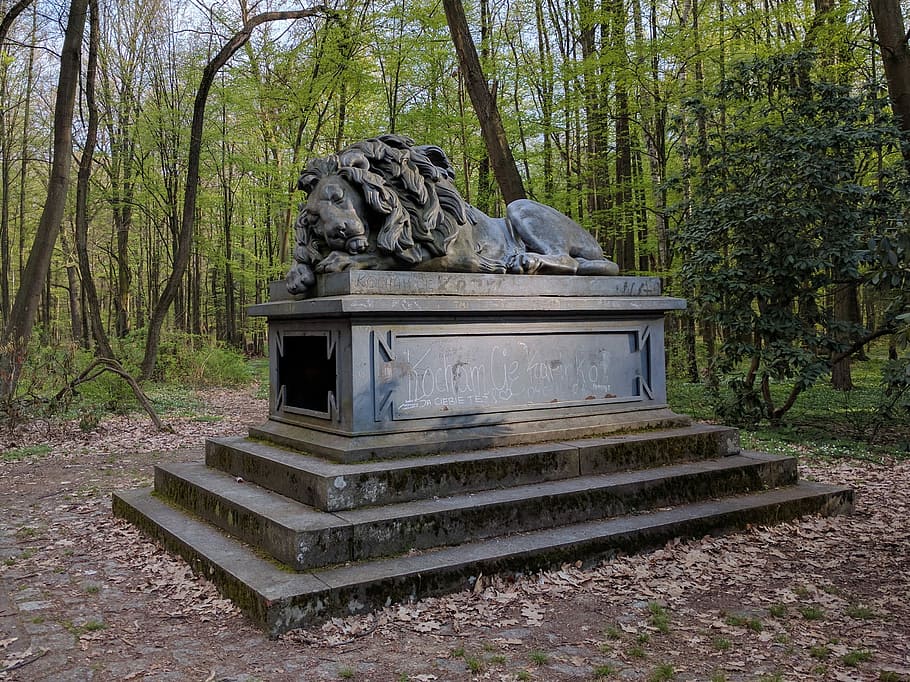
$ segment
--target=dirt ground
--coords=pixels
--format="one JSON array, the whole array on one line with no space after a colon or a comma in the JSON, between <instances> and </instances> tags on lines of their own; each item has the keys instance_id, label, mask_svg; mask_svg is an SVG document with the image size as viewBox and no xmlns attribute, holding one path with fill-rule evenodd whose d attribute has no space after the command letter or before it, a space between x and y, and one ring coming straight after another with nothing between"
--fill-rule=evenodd
<instances>
[{"instance_id":1,"label":"dirt ground","mask_svg":"<svg viewBox=\"0 0 910 682\"><path fill-rule=\"evenodd\" d=\"M218 390L201 393L205 414L168 420L178 433L157 435L143 416L110 419L88 434L76 424L31 424L27 429L0 435L0 680L421 680L861 680L910 681L910 462L811 461L800 466L802 477L853 485L857 496L856 512L849 517L813 518L771 528L756 527L735 535L674 543L647 555L624 557L587 571L573 566L516 580L481 578L472 591L389 608L375 615L332 621L270 641L204 581L110 513L110 493L115 490L151 484L153 463L201 459L204 437L244 433L247 425L263 421L267 406L251 392ZM50 444L51 452L16 461L5 461L14 450L33 444Z\"/></svg>"}]
</instances>

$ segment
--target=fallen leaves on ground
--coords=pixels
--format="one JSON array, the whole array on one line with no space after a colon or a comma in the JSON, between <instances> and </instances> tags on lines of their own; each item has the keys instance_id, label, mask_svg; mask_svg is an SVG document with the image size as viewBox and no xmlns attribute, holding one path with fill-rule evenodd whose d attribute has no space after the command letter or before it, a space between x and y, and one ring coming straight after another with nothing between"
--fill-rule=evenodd
<instances>
[{"instance_id":1,"label":"fallen leaves on ground","mask_svg":"<svg viewBox=\"0 0 910 682\"><path fill-rule=\"evenodd\" d=\"M213 586L128 524L111 516L109 492L149 477L154 462L198 460L204 437L240 434L263 419L267 408L244 391L202 393L208 412L224 416L219 422L168 419L179 434L159 434L140 416L109 419L87 437L74 425L40 425L13 435L17 444L47 443L53 450L36 461L0 465L0 502L6 512L0 534L20 555L0 564L0 580L37 603L73 633L73 649L61 665L120 671L115 679L141 679L158 674L181 672L186 679L222 679L243 671L269 680L302 679L282 666L321 671L303 679L339 679L338 665L372 665L358 680L415 679L421 680L514 679L518 670L533 670L533 679L590 679L594 671L614 670L627 679L646 679L658 665L686 679L727 679L910 680L910 462L807 461L801 464L801 477L854 486L857 510L851 516L806 519L771 527L751 527L738 534L672 542L649 554L616 557L592 568L570 563L551 571L525 576L479 576L469 591L388 607L372 614L333 619L270 641L244 624L235 606L217 593ZM0 623L0 679L40 665L50 659L16 634L5 633Z\"/></svg>"}]
</instances>

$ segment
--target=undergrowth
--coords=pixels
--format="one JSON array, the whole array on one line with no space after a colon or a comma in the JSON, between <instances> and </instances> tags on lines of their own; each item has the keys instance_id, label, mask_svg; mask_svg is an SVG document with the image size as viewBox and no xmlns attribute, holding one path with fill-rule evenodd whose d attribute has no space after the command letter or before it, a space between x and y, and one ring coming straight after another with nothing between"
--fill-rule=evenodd
<instances>
[{"instance_id":1,"label":"undergrowth","mask_svg":"<svg viewBox=\"0 0 910 682\"><path fill-rule=\"evenodd\" d=\"M15 398L0 408L0 424L10 428L27 420L56 418L77 419L84 430L91 431L106 415L131 413L141 409L136 395L124 379L111 372L103 372L70 390L65 390L95 359L91 352L76 345L54 342L39 331L31 342ZM236 350L205 337L170 332L163 337L154 381L144 383L142 387L157 412L196 415L204 408L194 393L198 388L247 386L265 375L267 384L267 360L259 359L251 361ZM144 349L144 333L138 332L121 339L112 339L114 353L125 371L137 378Z\"/></svg>"},{"instance_id":2,"label":"undergrowth","mask_svg":"<svg viewBox=\"0 0 910 682\"><path fill-rule=\"evenodd\" d=\"M889 457L910 458L910 410L895 408L882 383L882 371L888 361L875 357L867 360L854 362L852 368L854 387L851 391L837 391L826 381L820 381L802 394L780 425L774 426L763 423L740 431L744 448L791 455L811 455L826 458L848 458L878 461ZM705 385L670 377L668 381L668 400L673 409L699 420L718 421ZM790 382L783 381L772 384L772 392L780 397L791 389Z\"/></svg>"}]
</instances>

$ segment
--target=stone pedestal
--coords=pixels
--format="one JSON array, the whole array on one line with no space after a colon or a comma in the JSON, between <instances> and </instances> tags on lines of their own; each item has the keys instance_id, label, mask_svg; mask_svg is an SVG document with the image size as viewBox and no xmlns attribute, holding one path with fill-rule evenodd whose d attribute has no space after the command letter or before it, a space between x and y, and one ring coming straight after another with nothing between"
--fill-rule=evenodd
<instances>
[{"instance_id":1,"label":"stone pedestal","mask_svg":"<svg viewBox=\"0 0 910 682\"><path fill-rule=\"evenodd\" d=\"M271 378L269 419L246 437L209 439L204 462L155 466L155 488L114 493L113 513L128 519L183 557L272 635L328 618L470 587L479 574L520 573L577 561L596 562L622 551L641 551L682 535L691 537L813 513L843 513L853 508L851 489L798 481L796 459L740 450L737 430L713 425L693 425L667 408L663 352L663 313L684 307L682 300L660 297L657 279L644 278L531 277L358 271L320 278L317 298L294 301L278 289L271 302L251 309L269 321Z\"/></svg>"},{"instance_id":2,"label":"stone pedestal","mask_svg":"<svg viewBox=\"0 0 910 682\"><path fill-rule=\"evenodd\" d=\"M344 462L548 441L624 430L681 424L687 421L666 408L663 313L686 306L681 299L661 297L657 278L558 277L352 271L321 277L317 299L293 300L279 291L272 302L252 307L249 313L268 317L271 365L269 421L250 434Z\"/></svg>"}]
</instances>

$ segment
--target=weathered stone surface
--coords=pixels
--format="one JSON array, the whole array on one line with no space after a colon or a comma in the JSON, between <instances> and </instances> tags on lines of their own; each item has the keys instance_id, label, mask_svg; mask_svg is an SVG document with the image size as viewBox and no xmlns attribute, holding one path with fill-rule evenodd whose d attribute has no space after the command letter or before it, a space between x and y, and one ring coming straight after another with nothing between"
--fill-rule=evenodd
<instances>
[{"instance_id":1,"label":"weathered stone surface","mask_svg":"<svg viewBox=\"0 0 910 682\"><path fill-rule=\"evenodd\" d=\"M303 450L340 462L356 462L462 451L581 438L592 435L632 432L639 430L660 429L689 425L692 420L667 408L630 410L611 414L555 418L527 423L497 423L492 419L476 419L482 424L446 430L444 426L428 427L427 431L411 431L355 436L332 433L302 425L289 424L273 419L250 429L250 437L275 443L284 447Z\"/></svg>"},{"instance_id":2,"label":"weathered stone surface","mask_svg":"<svg viewBox=\"0 0 910 682\"><path fill-rule=\"evenodd\" d=\"M655 277L598 277L580 278L573 276L508 276L489 274L350 270L317 277L315 294L320 297L355 295L409 296L530 297L539 296L556 297L651 297L660 295L660 280ZM284 280L270 283L270 298L271 302L301 300L302 296L288 294Z\"/></svg>"},{"instance_id":3,"label":"weathered stone surface","mask_svg":"<svg viewBox=\"0 0 910 682\"><path fill-rule=\"evenodd\" d=\"M335 511L369 505L391 504L435 496L439 497L488 489L536 483L582 475L654 467L731 455L739 452L738 430L727 427L699 424L692 426L603 438L593 438L529 445L351 463L336 463L311 454L279 447L274 443L243 438L211 439L206 445L206 464L324 511Z\"/></svg>"},{"instance_id":4,"label":"weathered stone surface","mask_svg":"<svg viewBox=\"0 0 910 682\"><path fill-rule=\"evenodd\" d=\"M680 424L667 408L663 350L663 313L683 306L680 300L658 296L658 282L652 278L544 277L527 278L560 295L533 295L511 283L516 277L434 273L353 273L321 277L340 291L374 292L390 281L401 291L409 286L435 294L396 296L360 292L309 300L277 302L251 307L251 314L268 316L271 364L270 421L251 434L342 461L358 461L406 453L414 455L537 442L617 431ZM449 276L460 282L466 295L434 295L446 290ZM478 293L490 288L511 295L483 296ZM587 296L577 281L590 282Z\"/></svg>"},{"instance_id":5,"label":"weathered stone surface","mask_svg":"<svg viewBox=\"0 0 910 682\"><path fill-rule=\"evenodd\" d=\"M470 587L471 579L482 573L524 573L584 558L588 564L618 552L634 552L658 546L675 537L716 533L753 524L769 524L805 515L846 513L852 510L853 498L851 489L803 482L795 486L716 501L701 502L649 513L570 525L376 561L303 573L291 573L261 558L239 542L155 499L148 490L125 491L114 496L114 511L139 526L187 559L197 572L210 578L254 620L273 635L336 615L365 612L386 605Z\"/></svg>"},{"instance_id":6,"label":"weathered stone surface","mask_svg":"<svg viewBox=\"0 0 910 682\"><path fill-rule=\"evenodd\" d=\"M579 475L578 448L566 443L553 443L347 464L335 463L322 458L277 447L269 443L242 438L209 440L205 460L208 466L222 470L324 511L336 511L368 505L383 505L436 496L444 496L493 488L555 480Z\"/></svg>"},{"instance_id":7,"label":"weathered stone surface","mask_svg":"<svg viewBox=\"0 0 910 682\"><path fill-rule=\"evenodd\" d=\"M257 546L296 571L350 561L358 561L512 533L541 529L711 498L794 484L797 478L795 459L754 453L659 468L597 476L578 476L559 480L484 490L478 492L325 513L199 464L156 466L156 491L236 537Z\"/></svg>"}]
</instances>

